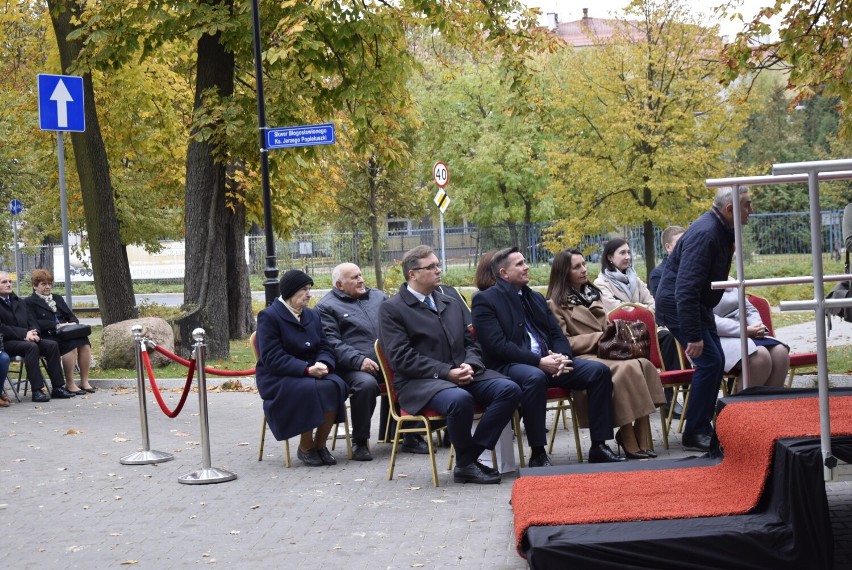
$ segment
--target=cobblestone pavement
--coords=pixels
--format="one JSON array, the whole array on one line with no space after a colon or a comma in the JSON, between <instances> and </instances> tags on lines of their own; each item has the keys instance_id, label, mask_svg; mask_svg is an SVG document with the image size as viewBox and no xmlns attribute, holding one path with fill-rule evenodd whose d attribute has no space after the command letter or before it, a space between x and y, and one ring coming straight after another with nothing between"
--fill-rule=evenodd
<instances>
[{"instance_id":1,"label":"cobblestone pavement","mask_svg":"<svg viewBox=\"0 0 852 570\"><path fill-rule=\"evenodd\" d=\"M439 450L440 488L432 486L427 456L401 454L394 480L386 481L390 446L373 442L373 462L348 462L342 440L336 452L339 462L336 467L308 468L295 461L291 469L284 468L284 446L268 435L264 461L257 462L261 408L259 396L249 392L212 392L208 394L212 465L238 474L237 480L213 485L182 485L177 478L202 467L197 394L191 395L181 416L168 420L148 393L151 449L174 453L175 460L155 465L121 466L119 459L142 446L135 389L107 387L112 381L95 381L101 388L95 395L37 405L27 400L0 411L0 568L100 568L129 566L151 568L220 565L260 568L464 568L511 569L527 567L514 548L510 495L514 475L505 475L502 485L480 486L454 484L446 468L447 450ZM852 472L843 467L841 480L827 485L836 543L836 568L852 568ZM555 465L576 462L571 433L560 430L553 455ZM657 450L663 459L685 456L675 435L670 451L662 448L658 415L652 418ZM177 389L172 388L165 397L172 408L178 401ZM835 385L850 385L849 377L837 377ZM796 384L807 385L809 380L801 377ZM589 444L586 432L582 447Z\"/></svg>"}]
</instances>

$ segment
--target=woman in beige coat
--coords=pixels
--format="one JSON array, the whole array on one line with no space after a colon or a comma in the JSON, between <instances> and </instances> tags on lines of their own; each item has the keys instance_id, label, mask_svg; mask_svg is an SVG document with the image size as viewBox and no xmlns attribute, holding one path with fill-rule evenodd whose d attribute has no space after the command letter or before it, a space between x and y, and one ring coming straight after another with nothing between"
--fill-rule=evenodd
<instances>
[{"instance_id":1,"label":"woman in beige coat","mask_svg":"<svg viewBox=\"0 0 852 570\"><path fill-rule=\"evenodd\" d=\"M585 259L580 251L572 249L559 252L553 261L547 293L548 304L569 341L575 357L601 361L611 368L613 379L613 408L615 425L619 428L616 437L618 445L623 448L628 459L641 459L657 456L650 448L651 436L649 417L656 407L666 402L657 369L647 359L613 360L597 358L598 343L607 325L607 313L601 300L601 293L596 287L588 282Z\"/></svg>"}]
</instances>

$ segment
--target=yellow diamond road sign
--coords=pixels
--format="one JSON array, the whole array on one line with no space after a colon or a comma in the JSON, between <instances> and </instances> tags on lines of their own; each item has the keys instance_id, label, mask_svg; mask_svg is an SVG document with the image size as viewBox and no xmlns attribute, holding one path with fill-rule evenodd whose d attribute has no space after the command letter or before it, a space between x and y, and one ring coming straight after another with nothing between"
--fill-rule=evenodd
<instances>
[{"instance_id":1,"label":"yellow diamond road sign","mask_svg":"<svg viewBox=\"0 0 852 570\"><path fill-rule=\"evenodd\" d=\"M439 207L441 213L445 213L446 210L450 203L450 199L447 194L445 190L439 189L434 199L435 204Z\"/></svg>"}]
</instances>

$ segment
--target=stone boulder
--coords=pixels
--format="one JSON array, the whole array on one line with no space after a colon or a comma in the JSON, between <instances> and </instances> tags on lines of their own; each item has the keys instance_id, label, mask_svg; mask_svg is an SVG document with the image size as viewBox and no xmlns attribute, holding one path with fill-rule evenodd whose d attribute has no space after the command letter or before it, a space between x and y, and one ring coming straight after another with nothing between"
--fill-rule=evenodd
<instances>
[{"instance_id":1,"label":"stone boulder","mask_svg":"<svg viewBox=\"0 0 852 570\"><path fill-rule=\"evenodd\" d=\"M132 327L137 324L142 327L141 335L155 342L164 349L174 353L174 333L169 323L165 319L153 317L126 320L104 327L100 368L122 368L135 370L136 365ZM152 365L161 367L169 364L172 361L153 349L148 348L148 352Z\"/></svg>"}]
</instances>

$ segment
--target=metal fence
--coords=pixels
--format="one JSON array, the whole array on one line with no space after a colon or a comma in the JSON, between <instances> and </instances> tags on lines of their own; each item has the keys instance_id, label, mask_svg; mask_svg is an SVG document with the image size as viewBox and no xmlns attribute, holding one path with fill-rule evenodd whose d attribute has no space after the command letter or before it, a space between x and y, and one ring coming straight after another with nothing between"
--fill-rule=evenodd
<instances>
[{"instance_id":1,"label":"metal fence","mask_svg":"<svg viewBox=\"0 0 852 570\"><path fill-rule=\"evenodd\" d=\"M550 224L532 224L528 227L520 224L513 226L471 226L449 227L445 228L445 247L448 271L458 268L474 268L482 252L518 244L531 264L548 263L554 254L542 246ZM299 233L292 240L276 242L276 254L280 267L299 267L311 274L329 274L336 264L350 260L369 272L373 262L369 236L358 232ZM744 231L747 263L780 266L800 261L811 254L809 212L773 214L752 214ZM399 261L406 251L417 245L425 244L440 252L440 237L438 228L397 227L382 236L381 262L384 267ZM626 227L604 234L585 235L578 246L587 253L590 262L597 262L603 243L614 237L623 237L629 241L635 260L645 259L645 248L641 227ZM841 223L843 210L822 212L823 254L830 259L840 259L843 246ZM265 242L262 236L249 238L251 273L262 274L265 260ZM658 261L664 254L660 234L664 228L655 228L655 254Z\"/></svg>"},{"instance_id":2,"label":"metal fence","mask_svg":"<svg viewBox=\"0 0 852 570\"><path fill-rule=\"evenodd\" d=\"M553 254L542 246L550 224L446 227L445 231L446 271L474 268L482 252L512 245L519 245L530 263L535 265L549 262ZM301 233L288 240L277 240L276 255L279 268L300 267L312 275L329 275L335 265L345 261L357 262L368 274L373 263L369 233L355 232ZM810 257L810 226L808 212L774 214L753 214L744 232L747 263L768 266L781 266ZM440 237L438 228L416 228L404 223L396 223L382 237L381 263L386 268L401 259L406 251L417 245L426 244L440 252ZM642 260L645 256L641 227L625 227L611 233L586 235L577 246L588 252L590 262L597 262L600 248L611 237L624 237L629 241L635 259ZM62 265L62 257L54 255L54 244L19 247L18 267L23 278L36 268L48 268L56 274L54 263ZM823 253L827 259L840 259L842 251L842 211L822 211ZM247 260L251 274L262 275L265 265L265 240L263 236L250 236L246 238ZM10 245L0 256L0 270L15 272L15 255ZM659 235L663 228L655 228L655 244L657 260L664 255ZM74 280L91 280L91 271L86 275L75 275Z\"/></svg>"}]
</instances>

